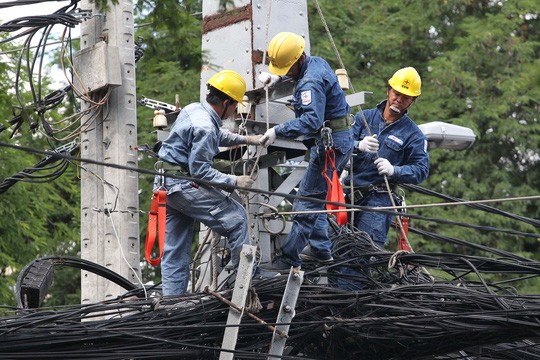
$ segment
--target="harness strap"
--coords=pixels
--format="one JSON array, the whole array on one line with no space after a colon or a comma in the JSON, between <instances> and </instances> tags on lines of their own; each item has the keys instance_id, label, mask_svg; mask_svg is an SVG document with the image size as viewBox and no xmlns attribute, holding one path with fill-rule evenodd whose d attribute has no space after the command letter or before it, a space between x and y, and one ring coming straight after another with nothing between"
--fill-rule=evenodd
<instances>
[{"instance_id":1,"label":"harness strap","mask_svg":"<svg viewBox=\"0 0 540 360\"><path fill-rule=\"evenodd\" d=\"M145 255L146 259L151 265L156 266L160 263L163 253L165 239L166 217L166 198L167 190L156 190L153 194L149 217L145 248ZM158 240L159 252L159 257L155 259L152 259L151 254L157 236Z\"/></svg>"},{"instance_id":2,"label":"harness strap","mask_svg":"<svg viewBox=\"0 0 540 360\"><path fill-rule=\"evenodd\" d=\"M410 248L409 243L407 239L408 233L408 227L409 217L398 215L400 217L402 226L403 228L403 232L400 231L399 222L397 216L395 220L396 229L396 233L398 241L398 250L402 250L406 251L411 252L412 249Z\"/></svg>"},{"instance_id":3,"label":"harness strap","mask_svg":"<svg viewBox=\"0 0 540 360\"><path fill-rule=\"evenodd\" d=\"M331 202L345 203L344 194L341 184L339 180L339 176L335 167L335 154L334 149L331 148L326 150L325 165L322 174L326 180L328 185L328 191L326 201ZM347 224L348 218L346 211L334 213L338 224L343 225ZM347 207L328 203L327 202L326 207L327 210L346 210ZM327 174L327 170L332 170L332 179L329 178Z\"/></svg>"},{"instance_id":4,"label":"harness strap","mask_svg":"<svg viewBox=\"0 0 540 360\"><path fill-rule=\"evenodd\" d=\"M189 171L187 167L176 164L168 163L169 162L159 160L154 165L156 170L161 170L165 172L169 171L173 172L177 172L181 175L186 176L190 176Z\"/></svg>"}]
</instances>

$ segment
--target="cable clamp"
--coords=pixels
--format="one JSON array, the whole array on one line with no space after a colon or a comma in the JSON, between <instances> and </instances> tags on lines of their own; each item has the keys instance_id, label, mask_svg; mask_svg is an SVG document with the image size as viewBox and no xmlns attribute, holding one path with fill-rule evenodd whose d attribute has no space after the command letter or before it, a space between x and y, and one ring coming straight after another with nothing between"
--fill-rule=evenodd
<instances>
[{"instance_id":1,"label":"cable clamp","mask_svg":"<svg viewBox=\"0 0 540 360\"><path fill-rule=\"evenodd\" d=\"M78 8L75 9L67 13L70 15L71 15L76 18L82 20L87 20L91 18L92 18L92 10L85 10ZM99 13L94 16L96 16L105 15L103 14L99 14Z\"/></svg>"}]
</instances>

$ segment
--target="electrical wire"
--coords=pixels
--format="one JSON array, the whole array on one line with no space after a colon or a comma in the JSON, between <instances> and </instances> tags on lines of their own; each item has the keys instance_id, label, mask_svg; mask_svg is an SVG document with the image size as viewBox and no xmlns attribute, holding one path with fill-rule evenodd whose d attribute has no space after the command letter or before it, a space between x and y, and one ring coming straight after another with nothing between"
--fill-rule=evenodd
<instances>
[{"instance_id":1,"label":"electrical wire","mask_svg":"<svg viewBox=\"0 0 540 360\"><path fill-rule=\"evenodd\" d=\"M55 154L48 155L37 163L32 167L23 169L23 170L7 178L0 183L0 194L6 191L15 184L20 181L34 183L42 183L54 181L62 175L67 169L70 163L67 159L56 156L56 154L69 154L78 150L78 144L74 142L70 145L66 146L65 145L55 150ZM34 175L34 173L39 173L39 175ZM42 173L46 171L48 173Z\"/></svg>"}]
</instances>

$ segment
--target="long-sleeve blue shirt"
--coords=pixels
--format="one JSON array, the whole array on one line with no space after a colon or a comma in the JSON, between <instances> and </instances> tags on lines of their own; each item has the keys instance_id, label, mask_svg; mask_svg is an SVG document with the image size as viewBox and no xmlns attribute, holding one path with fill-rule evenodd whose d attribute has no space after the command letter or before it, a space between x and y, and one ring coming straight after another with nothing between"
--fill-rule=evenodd
<instances>
[{"instance_id":1,"label":"long-sleeve blue shirt","mask_svg":"<svg viewBox=\"0 0 540 360\"><path fill-rule=\"evenodd\" d=\"M307 56L300 73L300 77L295 86L292 102L296 118L278 125L274 127L277 136L288 138L295 138L303 135L305 139L315 138L319 138L318 130L322 127L325 120L336 119L349 114L350 108L346 101L344 93L340 86L336 75L327 62L322 58L314 56Z\"/></svg>"},{"instance_id":2,"label":"long-sleeve blue shirt","mask_svg":"<svg viewBox=\"0 0 540 360\"><path fill-rule=\"evenodd\" d=\"M363 113L372 135L376 134L379 142L379 157L387 159L394 167L394 174L388 178L389 183L396 184L419 184L427 178L429 173L429 156L427 150L427 139L418 127L406 113L399 119L393 123L387 125L383 117L383 112L386 104L385 100L372 109L364 110ZM358 152L353 158L354 187L365 187L369 185L377 185L384 184L384 175L379 175L375 163L376 153ZM360 113L356 113L353 133L356 149L359 141L369 134ZM345 185L350 185L350 176L345 179Z\"/></svg>"},{"instance_id":3,"label":"long-sleeve blue shirt","mask_svg":"<svg viewBox=\"0 0 540 360\"><path fill-rule=\"evenodd\" d=\"M158 154L161 160L188 168L191 177L197 178L212 182L234 186L236 182L236 176L222 173L213 168L213 159L220 151L218 146L229 146L245 144L246 140L245 136L239 135L222 128L222 120L208 102L190 104L182 109L172 127L168 138L164 140Z\"/></svg>"}]
</instances>

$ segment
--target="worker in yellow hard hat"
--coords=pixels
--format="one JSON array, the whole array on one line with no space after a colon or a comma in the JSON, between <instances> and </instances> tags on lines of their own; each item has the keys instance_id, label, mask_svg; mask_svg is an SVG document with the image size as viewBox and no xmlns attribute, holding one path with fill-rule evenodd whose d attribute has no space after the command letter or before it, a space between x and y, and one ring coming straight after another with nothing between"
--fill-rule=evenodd
<instances>
[{"instance_id":1,"label":"worker in yellow hard hat","mask_svg":"<svg viewBox=\"0 0 540 360\"><path fill-rule=\"evenodd\" d=\"M227 147L242 144L259 145L261 135L245 136L232 133L222 127L223 120L233 115L246 90L246 83L240 74L229 69L217 73L207 81L208 92L203 103L193 103L183 108L171 128L169 136L164 141L158 153L159 157L156 167L164 172L208 181L217 184L247 188L251 187L254 181L250 176L244 175L239 176L222 173L213 167L213 158L220 152L219 146ZM161 264L163 296L179 296L186 292L190 274L191 248L195 221L201 222L217 233L227 238L231 254L231 260L234 270L239 266L239 257L243 244L249 244L248 229L248 220L243 206L231 197L224 194L219 188L215 188L186 179L166 177L161 185L167 190L166 209L166 227L165 244ZM271 277L280 274L276 272L268 272L257 267L254 271L254 278ZM160 177L156 177L156 186L160 185Z\"/></svg>"},{"instance_id":2,"label":"worker in yellow hard hat","mask_svg":"<svg viewBox=\"0 0 540 360\"><path fill-rule=\"evenodd\" d=\"M279 137L294 139L303 135L303 141L307 148L309 163L305 174L300 183L297 195L323 200L327 199L328 189L327 178L332 178L332 168L325 165L326 150L330 147L335 155L335 166L338 172L342 171L353 151L352 119L349 115L350 109L335 73L323 57L309 56L305 53L305 41L302 36L289 32L281 32L274 36L268 45L269 72L262 72L258 78L263 84L271 86L283 79L291 79L296 82L292 102L295 118L275 126L267 131L261 139L261 145L268 147ZM281 248L282 256L276 257L269 268L284 270L300 266L303 260L315 261L325 263L333 261L328 231L328 215L324 211L326 207L323 202L316 202L297 197L293 205L294 212L292 228ZM313 245L306 248L308 242Z\"/></svg>"},{"instance_id":3,"label":"worker in yellow hard hat","mask_svg":"<svg viewBox=\"0 0 540 360\"><path fill-rule=\"evenodd\" d=\"M398 184L419 184L427 178L429 173L429 156L427 150L427 138L409 116L408 111L421 94L421 78L414 67L406 67L396 71L387 82L387 99L381 102L375 108L356 113L353 131L357 155L353 157L353 173L344 175L345 190L352 185L354 191L349 196L357 205L371 207L380 207L393 206L385 184L385 176L393 192ZM381 212L362 211L353 213L355 227L369 234L373 241L382 249L387 241L387 233L393 221L394 215ZM395 203L399 203L399 199L393 194Z\"/></svg>"}]
</instances>

